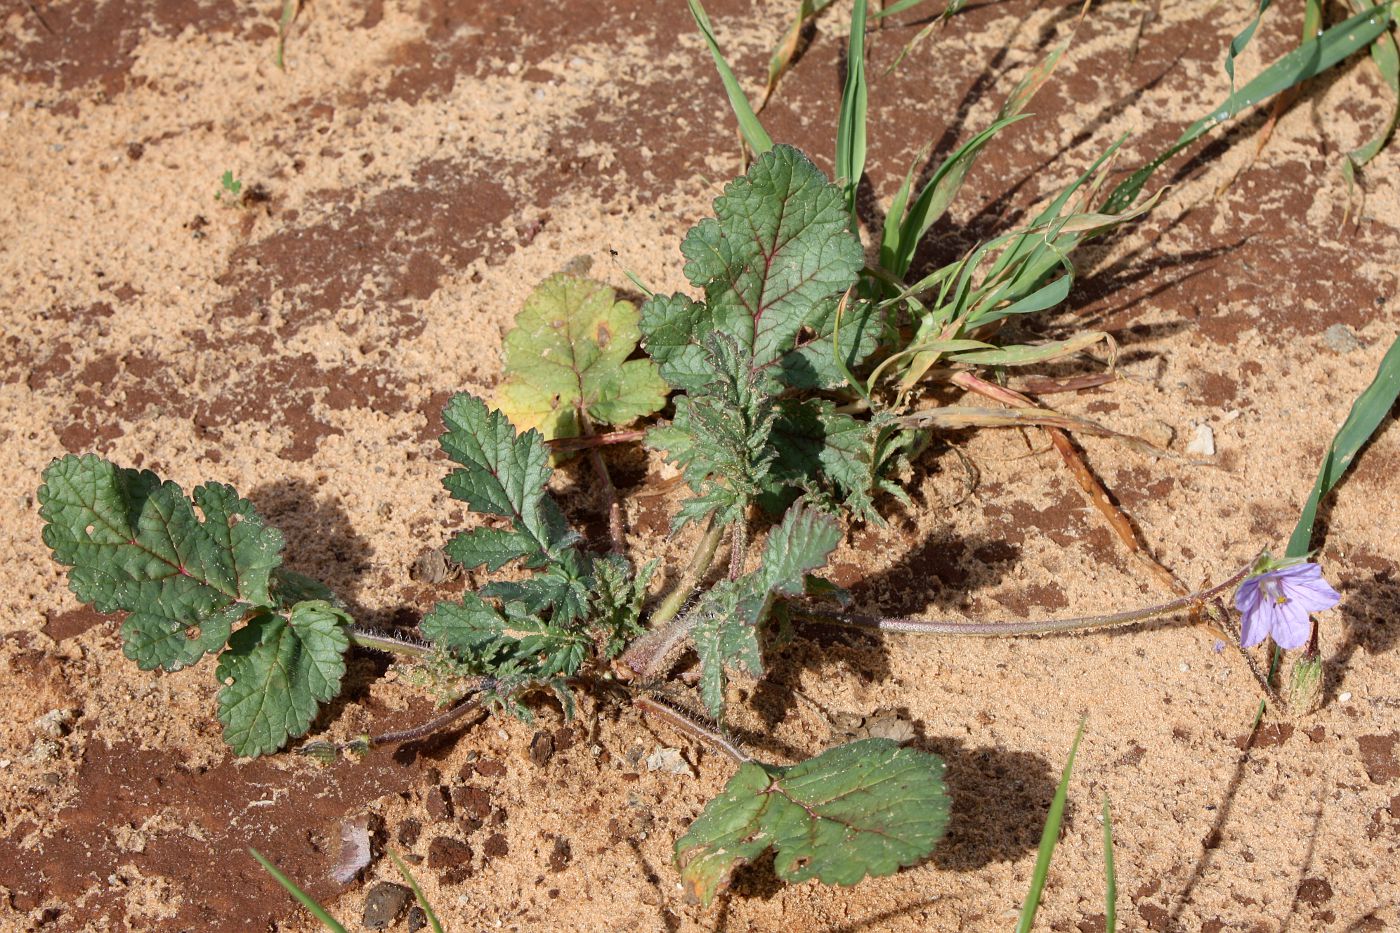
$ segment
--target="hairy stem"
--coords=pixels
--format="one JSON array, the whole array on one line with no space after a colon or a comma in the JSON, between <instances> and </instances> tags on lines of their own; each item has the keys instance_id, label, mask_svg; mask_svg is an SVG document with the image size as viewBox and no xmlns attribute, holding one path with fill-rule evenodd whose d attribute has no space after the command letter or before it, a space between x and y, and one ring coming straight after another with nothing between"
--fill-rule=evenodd
<instances>
[{"instance_id":1,"label":"hairy stem","mask_svg":"<svg viewBox=\"0 0 1400 933\"><path fill-rule=\"evenodd\" d=\"M703 723L691 715L652 696L639 696L634 698L633 703L645 713L665 721L688 735L705 743L728 756L738 764L745 764L753 759L717 729Z\"/></svg>"},{"instance_id":2,"label":"hairy stem","mask_svg":"<svg viewBox=\"0 0 1400 933\"><path fill-rule=\"evenodd\" d=\"M1210 588L1150 607L1117 613L1064 619L1006 622L978 622L966 620L928 620L855 614L803 608L794 610L794 614L810 619L851 627L898 633L985 637L1065 633L1123 625L1174 613L1188 609L1194 610L1229 591L1248 575L1254 565L1253 561L1228 579Z\"/></svg>"},{"instance_id":3,"label":"hairy stem","mask_svg":"<svg viewBox=\"0 0 1400 933\"><path fill-rule=\"evenodd\" d=\"M353 625L349 634L351 643L358 647L367 648L417 660L429 659L433 652L428 646L404 640L395 636L376 632Z\"/></svg>"},{"instance_id":4,"label":"hairy stem","mask_svg":"<svg viewBox=\"0 0 1400 933\"><path fill-rule=\"evenodd\" d=\"M613 553L624 554L626 547L626 543L622 511L615 488L604 460L596 446L590 446L587 450L587 455L600 483L599 493L608 518L609 534ZM580 406L578 410L578 420L584 438L595 437L593 426L585 410Z\"/></svg>"},{"instance_id":5,"label":"hairy stem","mask_svg":"<svg viewBox=\"0 0 1400 933\"><path fill-rule=\"evenodd\" d=\"M730 580L737 580L743 572L747 548L747 514L740 517L733 525L731 531L731 537L728 576Z\"/></svg>"},{"instance_id":6,"label":"hairy stem","mask_svg":"<svg viewBox=\"0 0 1400 933\"><path fill-rule=\"evenodd\" d=\"M546 441L549 450L557 452L572 452L604 446L641 441L647 433L643 430L628 430L607 433L586 435L581 437L556 438Z\"/></svg>"},{"instance_id":7,"label":"hairy stem","mask_svg":"<svg viewBox=\"0 0 1400 933\"><path fill-rule=\"evenodd\" d=\"M448 726L470 713L481 708L479 699L472 697L464 700L444 713L418 726L403 730L386 733L368 738L370 747L414 741L423 738ZM484 683L485 678L479 678L472 691L479 691Z\"/></svg>"},{"instance_id":8,"label":"hairy stem","mask_svg":"<svg viewBox=\"0 0 1400 933\"><path fill-rule=\"evenodd\" d=\"M723 529L710 520L689 564L683 572L674 589L667 595L650 616L651 630L633 643L619 659L623 666L643 676L651 676L686 638L694 622L686 617L675 618L690 595L712 566Z\"/></svg>"}]
</instances>

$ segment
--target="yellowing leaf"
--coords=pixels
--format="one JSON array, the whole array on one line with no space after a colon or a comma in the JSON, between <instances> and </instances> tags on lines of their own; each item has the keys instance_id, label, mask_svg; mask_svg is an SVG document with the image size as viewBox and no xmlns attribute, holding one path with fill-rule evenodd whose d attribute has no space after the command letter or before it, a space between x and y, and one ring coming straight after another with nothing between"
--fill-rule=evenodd
<instances>
[{"instance_id":1,"label":"yellowing leaf","mask_svg":"<svg viewBox=\"0 0 1400 933\"><path fill-rule=\"evenodd\" d=\"M613 288L588 279L560 274L543 281L528 298L505 342L505 380L498 392L495 405L522 431L535 427L548 439L582 434L579 413L584 411L590 421L618 425L652 413L663 407L668 389L651 360L627 360L640 339L637 310L629 302L617 300Z\"/></svg>"}]
</instances>

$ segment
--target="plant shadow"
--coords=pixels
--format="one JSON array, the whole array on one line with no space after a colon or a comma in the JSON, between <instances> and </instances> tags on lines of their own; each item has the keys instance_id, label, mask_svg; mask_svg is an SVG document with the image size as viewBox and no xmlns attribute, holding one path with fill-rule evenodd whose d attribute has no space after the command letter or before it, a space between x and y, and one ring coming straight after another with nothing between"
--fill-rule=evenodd
<instances>
[{"instance_id":1,"label":"plant shadow","mask_svg":"<svg viewBox=\"0 0 1400 933\"><path fill-rule=\"evenodd\" d=\"M398 620L399 610L372 612L358 600L367 574L372 567L372 553L368 541L357 532L338 499L303 479L291 478L260 485L248 496L269 526L279 529L284 537L283 566L324 583L335 593L357 624L376 628L392 628ZM363 699L372 683L384 675L392 661L386 654L355 651L347 655L347 670L342 691L320 711L312 729L320 728L340 715L346 705Z\"/></svg>"},{"instance_id":2,"label":"plant shadow","mask_svg":"<svg viewBox=\"0 0 1400 933\"><path fill-rule=\"evenodd\" d=\"M913 740L911 746L940 755L947 766L944 779L953 802L947 832L931 859L940 870L975 871L993 863L1013 861L1036 848L1059 781L1049 761L1035 754L991 746L968 747L958 738L937 736ZM1067 822L1073 816L1067 808Z\"/></svg>"},{"instance_id":3,"label":"plant shadow","mask_svg":"<svg viewBox=\"0 0 1400 933\"><path fill-rule=\"evenodd\" d=\"M849 587L852 610L902 615L958 606L969 591L996 584L1014 565L1021 548L998 538L963 539L946 529L929 535L885 569L843 583ZM752 691L751 704L770 731L793 711L804 672L811 671L829 679L833 668L843 667L860 682L871 685L892 676L884 635L837 624L809 620L795 623L791 639L779 639L767 648L768 670ZM877 553L883 539L879 530L857 533L854 544L867 553Z\"/></svg>"},{"instance_id":4,"label":"plant shadow","mask_svg":"<svg viewBox=\"0 0 1400 933\"><path fill-rule=\"evenodd\" d=\"M1057 777L1049 761L1037 755L990 746L968 747L958 738L920 735L906 745L939 755L946 764L944 779L952 802L947 832L925 864L942 871L972 872L994 863L1015 861L1036 848L1057 787ZM716 930L727 930L727 903L734 898L769 900L787 888L775 873L772 853L736 869ZM918 904L896 909L895 915L916 908ZM1072 819L1072 803L1065 820ZM916 732L922 733L922 724L915 724Z\"/></svg>"}]
</instances>

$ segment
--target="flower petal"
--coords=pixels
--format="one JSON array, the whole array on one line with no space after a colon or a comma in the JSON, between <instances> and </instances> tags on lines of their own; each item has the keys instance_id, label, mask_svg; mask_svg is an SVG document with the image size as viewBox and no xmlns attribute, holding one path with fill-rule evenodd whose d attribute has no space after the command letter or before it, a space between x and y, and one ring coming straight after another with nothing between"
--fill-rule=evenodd
<instances>
[{"instance_id":1,"label":"flower petal","mask_svg":"<svg viewBox=\"0 0 1400 933\"><path fill-rule=\"evenodd\" d=\"M1271 615L1268 604L1259 602L1257 591L1249 609L1242 609L1241 628L1241 646L1247 648L1259 644L1269 635L1271 628Z\"/></svg>"},{"instance_id":2,"label":"flower petal","mask_svg":"<svg viewBox=\"0 0 1400 933\"><path fill-rule=\"evenodd\" d=\"M1235 592L1234 600L1237 610L1246 616L1255 611L1260 599L1259 588L1261 577L1249 577L1242 582Z\"/></svg>"},{"instance_id":3,"label":"flower petal","mask_svg":"<svg viewBox=\"0 0 1400 933\"><path fill-rule=\"evenodd\" d=\"M1295 649L1305 647L1311 634L1311 621L1307 608L1297 600L1290 599L1287 603L1275 604L1275 618L1271 627L1271 635L1274 641L1280 648Z\"/></svg>"},{"instance_id":4,"label":"flower petal","mask_svg":"<svg viewBox=\"0 0 1400 933\"><path fill-rule=\"evenodd\" d=\"M1303 606L1308 612L1318 612L1333 608L1340 600L1340 594L1323 579L1320 572L1313 577L1297 577L1280 581L1283 591L1290 600Z\"/></svg>"}]
</instances>

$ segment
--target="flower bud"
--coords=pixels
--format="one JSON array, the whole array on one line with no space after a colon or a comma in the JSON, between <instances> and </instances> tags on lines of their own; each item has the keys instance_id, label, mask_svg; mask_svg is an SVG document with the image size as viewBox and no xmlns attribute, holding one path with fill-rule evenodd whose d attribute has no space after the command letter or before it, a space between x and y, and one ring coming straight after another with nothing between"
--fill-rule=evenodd
<instances>
[{"instance_id":1,"label":"flower bud","mask_svg":"<svg viewBox=\"0 0 1400 933\"><path fill-rule=\"evenodd\" d=\"M1305 650L1293 659L1286 675L1283 692L1288 708L1293 715L1300 716L1313 712L1321 706L1324 668L1320 655Z\"/></svg>"}]
</instances>

